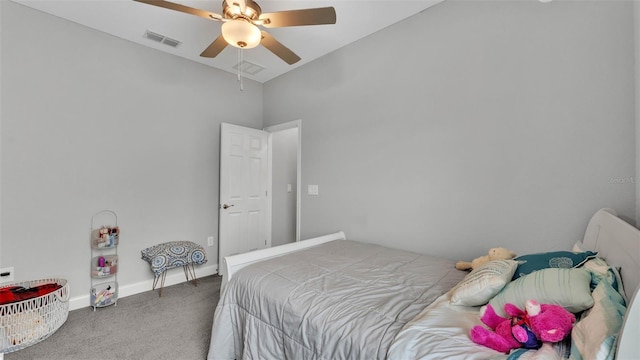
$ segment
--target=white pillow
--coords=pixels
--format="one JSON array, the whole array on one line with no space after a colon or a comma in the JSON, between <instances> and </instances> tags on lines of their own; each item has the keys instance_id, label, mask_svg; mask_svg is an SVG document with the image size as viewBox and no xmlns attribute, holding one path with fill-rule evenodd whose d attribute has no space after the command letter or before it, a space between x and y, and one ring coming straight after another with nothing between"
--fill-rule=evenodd
<instances>
[{"instance_id":1,"label":"white pillow","mask_svg":"<svg viewBox=\"0 0 640 360\"><path fill-rule=\"evenodd\" d=\"M488 262L473 270L459 283L450 291L450 303L454 305L471 306L477 306L484 305L508 283L509 283L519 263L513 260L496 260Z\"/></svg>"}]
</instances>

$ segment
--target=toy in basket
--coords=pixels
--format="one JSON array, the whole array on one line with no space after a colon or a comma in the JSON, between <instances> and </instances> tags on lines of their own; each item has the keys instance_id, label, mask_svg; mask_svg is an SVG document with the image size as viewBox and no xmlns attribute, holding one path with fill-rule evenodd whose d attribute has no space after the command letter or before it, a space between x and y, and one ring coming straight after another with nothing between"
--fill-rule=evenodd
<instances>
[{"instance_id":1,"label":"toy in basket","mask_svg":"<svg viewBox=\"0 0 640 360\"><path fill-rule=\"evenodd\" d=\"M8 353L16 351L37 343L47 338L63 325L67 319L69 307L69 285L65 279L43 279L39 280L3 285L0 289L0 353Z\"/></svg>"}]
</instances>

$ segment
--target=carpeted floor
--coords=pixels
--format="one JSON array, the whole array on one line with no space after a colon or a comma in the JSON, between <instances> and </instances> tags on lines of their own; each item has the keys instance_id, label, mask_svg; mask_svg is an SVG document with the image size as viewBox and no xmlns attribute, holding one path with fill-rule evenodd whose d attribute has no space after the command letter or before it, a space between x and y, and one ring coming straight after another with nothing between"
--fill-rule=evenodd
<instances>
[{"instance_id":1,"label":"carpeted floor","mask_svg":"<svg viewBox=\"0 0 640 360\"><path fill-rule=\"evenodd\" d=\"M120 299L116 305L98 309L94 312L91 307L71 311L65 324L50 337L39 343L27 348L4 356L5 360L37 359L56 360L144 359L163 360L182 360L205 359L208 351L213 315L219 296L221 276L209 276L199 279L197 288L191 283L183 283L164 288L161 297L150 291Z\"/></svg>"}]
</instances>

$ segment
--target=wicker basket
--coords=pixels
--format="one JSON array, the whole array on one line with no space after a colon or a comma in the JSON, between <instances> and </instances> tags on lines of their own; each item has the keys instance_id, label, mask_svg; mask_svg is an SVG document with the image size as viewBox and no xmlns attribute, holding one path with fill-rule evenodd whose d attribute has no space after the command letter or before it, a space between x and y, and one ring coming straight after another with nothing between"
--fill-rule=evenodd
<instances>
[{"instance_id":1,"label":"wicker basket","mask_svg":"<svg viewBox=\"0 0 640 360\"><path fill-rule=\"evenodd\" d=\"M43 279L39 280L7 284L1 286L21 286L28 288L50 283L56 283L62 286L60 289L42 296L0 306L0 353L8 353L20 350L44 340L62 326L67 319L69 307L69 285L65 279Z\"/></svg>"}]
</instances>

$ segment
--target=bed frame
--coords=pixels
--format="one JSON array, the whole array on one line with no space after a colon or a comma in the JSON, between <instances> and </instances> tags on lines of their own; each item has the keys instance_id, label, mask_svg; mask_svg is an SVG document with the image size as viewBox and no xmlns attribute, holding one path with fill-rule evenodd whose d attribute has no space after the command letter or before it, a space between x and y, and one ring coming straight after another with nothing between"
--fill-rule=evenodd
<instances>
[{"instance_id":1,"label":"bed frame","mask_svg":"<svg viewBox=\"0 0 640 360\"><path fill-rule=\"evenodd\" d=\"M640 231L617 216L616 212L610 209L601 209L593 215L587 227L583 241L584 247L597 252L612 266L619 268L626 296L629 304L617 345L616 359L636 359L640 351L640 299L638 292L640 280ZM221 292L226 284L238 270L253 263L300 250L334 240L345 240L347 236L342 232L335 233L298 242L237 255L225 257L223 264L226 268L227 276L222 279Z\"/></svg>"},{"instance_id":2,"label":"bed frame","mask_svg":"<svg viewBox=\"0 0 640 360\"><path fill-rule=\"evenodd\" d=\"M640 230L619 218L613 209L602 209L594 214L587 227L583 241L585 248L595 251L611 265L620 269L620 274L628 303L627 311L618 340L616 355L616 359L637 359L640 352L640 345L638 339L640 339L640 297L638 293L638 286L640 282Z\"/></svg>"},{"instance_id":3,"label":"bed frame","mask_svg":"<svg viewBox=\"0 0 640 360\"><path fill-rule=\"evenodd\" d=\"M246 253L235 255L225 257L223 261L227 276L223 276L220 293L222 293L226 285L236 272L244 267L259 261L265 260L285 254L302 250L309 247L336 240L347 240L343 231L310 239L306 240L258 250L253 251Z\"/></svg>"}]
</instances>

